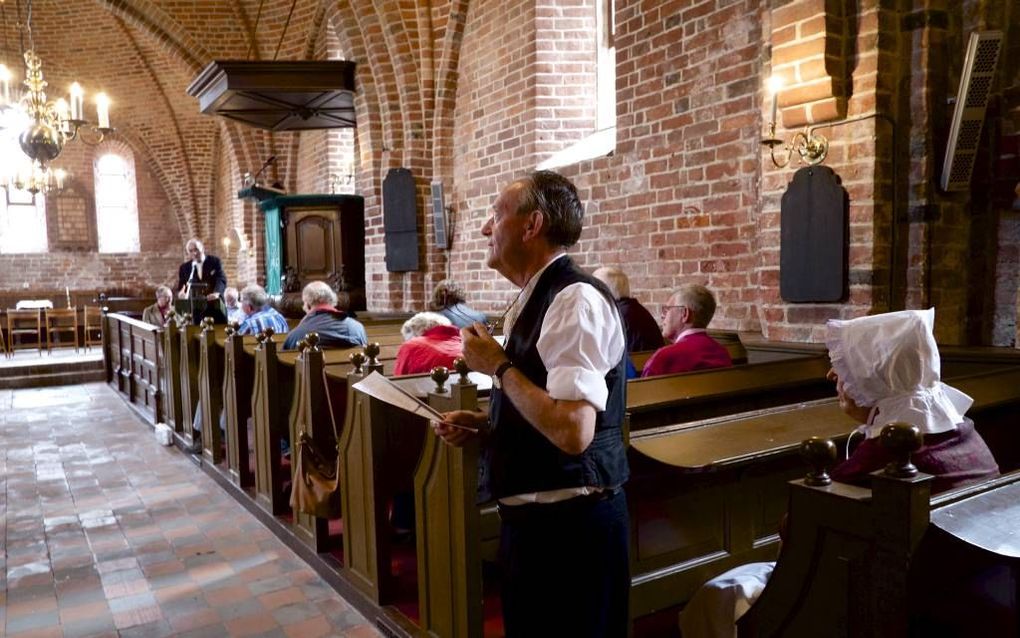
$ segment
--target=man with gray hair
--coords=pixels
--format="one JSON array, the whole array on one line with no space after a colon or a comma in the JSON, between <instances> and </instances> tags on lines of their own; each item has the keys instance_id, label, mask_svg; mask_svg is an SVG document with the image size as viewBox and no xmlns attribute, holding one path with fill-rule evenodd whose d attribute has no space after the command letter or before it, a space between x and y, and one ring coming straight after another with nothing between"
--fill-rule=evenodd
<instances>
[{"instance_id":1,"label":"man with gray hair","mask_svg":"<svg viewBox=\"0 0 1020 638\"><path fill-rule=\"evenodd\" d=\"M219 258L213 255L205 255L203 243L198 238L190 238L186 244L186 250L189 260L180 265L178 273L178 298L183 299L188 299L193 285L204 285L206 292L205 297L207 304L204 311L199 315L192 318L194 323L198 324L206 316L212 317L216 323L226 323L226 315L222 304L221 297L227 286L226 276Z\"/></svg>"},{"instance_id":2,"label":"man with gray hair","mask_svg":"<svg viewBox=\"0 0 1020 638\"><path fill-rule=\"evenodd\" d=\"M283 315L270 305L268 295L263 287L253 284L244 288L240 294L240 306L245 316L238 330L238 334L245 335L253 335L263 331L267 328L271 328L277 335L289 332L289 325Z\"/></svg>"},{"instance_id":3,"label":"man with gray hair","mask_svg":"<svg viewBox=\"0 0 1020 638\"><path fill-rule=\"evenodd\" d=\"M283 346L283 350L294 349L302 338L312 332L318 333L320 347L346 347L367 345L367 335L362 324L336 308L337 295L324 281L313 281L306 285L302 292L303 307L306 314L299 325L289 334Z\"/></svg>"},{"instance_id":4,"label":"man with gray hair","mask_svg":"<svg viewBox=\"0 0 1020 638\"><path fill-rule=\"evenodd\" d=\"M716 308L715 298L704 285L690 284L681 287L672 295L668 303L661 308L663 323L663 336L671 343L655 352L642 369L642 377L670 374L696 370L732 366L732 360L727 350L707 334L707 327L713 316Z\"/></svg>"},{"instance_id":5,"label":"man with gray hair","mask_svg":"<svg viewBox=\"0 0 1020 638\"><path fill-rule=\"evenodd\" d=\"M539 170L513 182L501 191L481 232L488 246L487 265L521 289L503 319L504 344L495 341L481 322L461 330L464 356L471 369L493 377L488 412L453 411L431 426L450 445L462 445L475 436L485 436L485 485L498 504L501 525L500 560L503 567L502 608L506 636L584 636L588 638L623 638L629 633L629 516L623 486L630 474L622 433L626 404L626 341L616 305L606 286L578 268L565 252L579 240L585 211L575 186L558 173Z\"/></svg>"},{"instance_id":6,"label":"man with gray hair","mask_svg":"<svg viewBox=\"0 0 1020 638\"><path fill-rule=\"evenodd\" d=\"M228 323L240 323L244 321L246 314L239 303L239 293L237 289L233 287L228 287L224 290L223 297L226 306L227 318Z\"/></svg>"}]
</instances>

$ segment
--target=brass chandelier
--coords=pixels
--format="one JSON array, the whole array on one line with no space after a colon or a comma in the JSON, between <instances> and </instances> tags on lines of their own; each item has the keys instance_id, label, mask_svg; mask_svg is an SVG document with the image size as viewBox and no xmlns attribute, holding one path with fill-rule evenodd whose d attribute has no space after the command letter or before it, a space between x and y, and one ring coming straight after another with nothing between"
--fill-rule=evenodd
<instances>
[{"instance_id":1,"label":"brass chandelier","mask_svg":"<svg viewBox=\"0 0 1020 638\"><path fill-rule=\"evenodd\" d=\"M13 74L6 65L0 64L0 126L17 134L19 145L26 158L22 165L13 170L7 167L0 176L0 185L10 189L26 190L34 194L63 188L67 173L60 169L51 169L49 163L58 157L67 143L78 138L89 145L97 145L114 130L110 125L110 99L102 92L95 95L96 125L84 118L84 91L78 81L71 84L67 100L61 97L53 101L48 100L45 90L48 85L43 76L41 59L35 51L31 28L32 12L32 0L28 0L25 24L18 27L28 36L29 45L23 54L25 70L24 89L19 96L12 93ZM17 12L20 20L20 1ZM4 1L0 0L0 12Z\"/></svg>"}]
</instances>

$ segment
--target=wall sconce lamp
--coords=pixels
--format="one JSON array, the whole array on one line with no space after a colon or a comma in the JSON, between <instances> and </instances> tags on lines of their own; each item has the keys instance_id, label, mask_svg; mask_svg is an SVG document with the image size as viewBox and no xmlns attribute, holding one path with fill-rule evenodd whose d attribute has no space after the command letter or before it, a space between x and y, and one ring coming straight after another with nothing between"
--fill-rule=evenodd
<instances>
[{"instance_id":1,"label":"wall sconce lamp","mask_svg":"<svg viewBox=\"0 0 1020 638\"><path fill-rule=\"evenodd\" d=\"M331 194L336 194L349 187L354 184L355 176L355 169L353 159L341 166L341 174L334 173L329 175L329 185Z\"/></svg>"},{"instance_id":2,"label":"wall sconce lamp","mask_svg":"<svg viewBox=\"0 0 1020 638\"><path fill-rule=\"evenodd\" d=\"M828 148L828 140L820 134L815 134L809 130L796 133L788 144L776 136L776 130L778 107L778 94L782 86L782 79L777 76L771 76L768 82L769 90L772 96L771 111L771 118L768 128L767 136L761 140L761 145L769 147L770 155L773 164L778 168L786 167L796 153L802 163L813 165L819 164L825 159ZM786 158L781 160L776 157L776 149L780 145L786 152Z\"/></svg>"}]
</instances>

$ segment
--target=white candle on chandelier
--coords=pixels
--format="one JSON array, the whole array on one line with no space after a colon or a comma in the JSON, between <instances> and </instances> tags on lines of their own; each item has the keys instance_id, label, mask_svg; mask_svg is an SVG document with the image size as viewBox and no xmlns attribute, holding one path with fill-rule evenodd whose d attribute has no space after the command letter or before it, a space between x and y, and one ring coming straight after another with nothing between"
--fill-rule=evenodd
<instances>
[{"instance_id":1,"label":"white candle on chandelier","mask_svg":"<svg viewBox=\"0 0 1020 638\"><path fill-rule=\"evenodd\" d=\"M54 176L57 190L63 190L65 181L67 175L66 170L57 168L53 172Z\"/></svg>"},{"instance_id":2,"label":"white candle on chandelier","mask_svg":"<svg viewBox=\"0 0 1020 638\"><path fill-rule=\"evenodd\" d=\"M107 95L101 92L97 94L95 98L97 112L98 128L110 128L109 109L110 101Z\"/></svg>"},{"instance_id":3,"label":"white candle on chandelier","mask_svg":"<svg viewBox=\"0 0 1020 638\"><path fill-rule=\"evenodd\" d=\"M6 106L6 105L10 104L10 82L12 78L11 71L5 66L7 65L0 64L0 105Z\"/></svg>"},{"instance_id":4,"label":"white candle on chandelier","mask_svg":"<svg viewBox=\"0 0 1020 638\"><path fill-rule=\"evenodd\" d=\"M57 115L59 129L62 131L66 131L69 127L68 121L69 117L69 106L67 101L62 98L58 98L54 103L54 109Z\"/></svg>"},{"instance_id":5,"label":"white candle on chandelier","mask_svg":"<svg viewBox=\"0 0 1020 638\"><path fill-rule=\"evenodd\" d=\"M83 108L84 92L81 86L78 82L73 82L70 88L70 114L72 120L83 120Z\"/></svg>"}]
</instances>

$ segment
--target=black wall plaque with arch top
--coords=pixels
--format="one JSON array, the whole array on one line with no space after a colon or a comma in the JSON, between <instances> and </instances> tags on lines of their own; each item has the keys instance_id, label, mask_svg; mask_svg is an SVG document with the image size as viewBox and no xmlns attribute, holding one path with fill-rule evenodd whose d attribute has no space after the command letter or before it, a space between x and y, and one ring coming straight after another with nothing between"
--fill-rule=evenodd
<instances>
[{"instance_id":1,"label":"black wall plaque with arch top","mask_svg":"<svg viewBox=\"0 0 1020 638\"><path fill-rule=\"evenodd\" d=\"M786 302L838 302L846 299L848 287L848 219L849 199L839 177L829 167L813 166L797 170L781 201L780 295Z\"/></svg>"},{"instance_id":2,"label":"black wall plaque with arch top","mask_svg":"<svg viewBox=\"0 0 1020 638\"><path fill-rule=\"evenodd\" d=\"M383 182L383 209L386 253L385 258L386 269L390 272L416 271L419 267L418 243L417 196L414 178L407 168L394 168L389 170Z\"/></svg>"}]
</instances>

